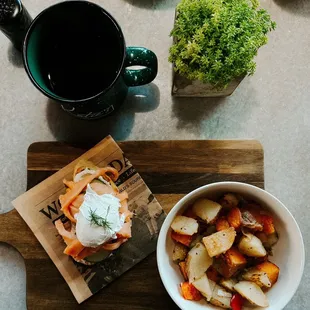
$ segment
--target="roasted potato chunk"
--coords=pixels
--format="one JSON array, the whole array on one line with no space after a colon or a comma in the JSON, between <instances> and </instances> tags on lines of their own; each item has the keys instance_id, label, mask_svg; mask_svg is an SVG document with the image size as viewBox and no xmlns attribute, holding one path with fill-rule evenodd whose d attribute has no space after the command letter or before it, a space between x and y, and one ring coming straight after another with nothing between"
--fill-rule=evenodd
<instances>
[{"instance_id":1,"label":"roasted potato chunk","mask_svg":"<svg viewBox=\"0 0 310 310\"><path fill-rule=\"evenodd\" d=\"M202 239L210 257L213 257L221 254L225 252L229 249L230 249L235 239L236 235L235 229L232 227L229 228L215 233Z\"/></svg>"},{"instance_id":2,"label":"roasted potato chunk","mask_svg":"<svg viewBox=\"0 0 310 310\"><path fill-rule=\"evenodd\" d=\"M210 223L214 222L218 215L221 209L221 205L215 202L205 198L201 198L196 201L193 206L193 211L197 216L203 220L208 223Z\"/></svg>"},{"instance_id":3,"label":"roasted potato chunk","mask_svg":"<svg viewBox=\"0 0 310 310\"><path fill-rule=\"evenodd\" d=\"M224 308L230 309L230 302L232 295L231 293L227 291L222 287L218 285L217 286L216 282L212 293L212 297L210 301L210 303L214 305L219 307ZM212 286L214 282L213 281L209 281Z\"/></svg>"},{"instance_id":4,"label":"roasted potato chunk","mask_svg":"<svg viewBox=\"0 0 310 310\"><path fill-rule=\"evenodd\" d=\"M262 257L266 256L267 253L260 239L255 236L255 235L249 233L244 236L242 236L239 242L238 247L241 253L251 257Z\"/></svg>"},{"instance_id":5,"label":"roasted potato chunk","mask_svg":"<svg viewBox=\"0 0 310 310\"><path fill-rule=\"evenodd\" d=\"M220 285L224 287L226 289L231 292L235 292L234 288L234 284L235 285L237 284L237 280L236 280L232 278L228 279L223 279L220 281Z\"/></svg>"},{"instance_id":6,"label":"roasted potato chunk","mask_svg":"<svg viewBox=\"0 0 310 310\"><path fill-rule=\"evenodd\" d=\"M188 235L192 236L194 234L198 232L198 223L195 219L184 216L176 216L171 225L171 227L176 233L184 235Z\"/></svg>"},{"instance_id":7,"label":"roasted potato chunk","mask_svg":"<svg viewBox=\"0 0 310 310\"><path fill-rule=\"evenodd\" d=\"M206 274L203 275L203 276L196 280L192 283L195 287L196 289L200 291L200 292L209 302L212 297L212 293L214 288L215 287L210 285L210 282Z\"/></svg>"},{"instance_id":8,"label":"roasted potato chunk","mask_svg":"<svg viewBox=\"0 0 310 310\"><path fill-rule=\"evenodd\" d=\"M180 243L176 243L174 247L172 255L172 259L175 263L179 263L180 261L184 261L186 257L188 252L188 248L184 245Z\"/></svg>"},{"instance_id":9,"label":"roasted potato chunk","mask_svg":"<svg viewBox=\"0 0 310 310\"><path fill-rule=\"evenodd\" d=\"M241 281L235 285L234 288L241 296L245 298L252 304L262 307L267 307L269 304L266 296L264 293L258 285L252 282L248 281Z\"/></svg>"},{"instance_id":10,"label":"roasted potato chunk","mask_svg":"<svg viewBox=\"0 0 310 310\"><path fill-rule=\"evenodd\" d=\"M190 284L191 283L203 276L207 270L212 264L213 260L209 255L205 247L202 243L197 243L196 246L191 249L188 254L186 260L186 272L188 276L189 280Z\"/></svg>"},{"instance_id":11,"label":"roasted potato chunk","mask_svg":"<svg viewBox=\"0 0 310 310\"><path fill-rule=\"evenodd\" d=\"M253 267L245 272L242 276L243 279L249 281L256 283L258 286L266 288L270 288L271 287L271 283L268 277L266 272L262 271L255 267Z\"/></svg>"}]
</instances>

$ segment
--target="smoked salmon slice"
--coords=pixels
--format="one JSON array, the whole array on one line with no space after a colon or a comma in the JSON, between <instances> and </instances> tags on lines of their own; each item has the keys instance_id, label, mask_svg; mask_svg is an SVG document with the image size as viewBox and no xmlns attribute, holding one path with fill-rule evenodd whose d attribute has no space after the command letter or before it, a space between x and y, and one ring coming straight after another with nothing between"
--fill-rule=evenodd
<instances>
[{"instance_id":1,"label":"smoked salmon slice","mask_svg":"<svg viewBox=\"0 0 310 310\"><path fill-rule=\"evenodd\" d=\"M84 250L85 247L82 245L78 239L75 239L68 245L64 251L64 255L65 254L69 255L73 257L77 257L80 252Z\"/></svg>"}]
</instances>

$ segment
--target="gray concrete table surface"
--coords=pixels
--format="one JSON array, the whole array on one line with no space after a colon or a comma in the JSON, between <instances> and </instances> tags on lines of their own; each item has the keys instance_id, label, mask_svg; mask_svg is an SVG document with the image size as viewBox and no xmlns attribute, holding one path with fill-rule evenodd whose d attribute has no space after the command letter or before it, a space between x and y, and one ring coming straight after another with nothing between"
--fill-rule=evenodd
<instances>
[{"instance_id":1,"label":"gray concrete table surface","mask_svg":"<svg viewBox=\"0 0 310 310\"><path fill-rule=\"evenodd\" d=\"M159 61L159 71L156 80L151 85L131 89L127 101L117 115L91 123L75 119L61 111L58 105L50 101L37 91L28 79L22 65L20 55L14 51L8 40L0 32L0 161L3 169L0 176L1 190L0 213L6 212L12 209L11 200L26 190L26 154L28 146L35 141L97 142L109 133L118 140L169 139L235 139L252 138L260 140L265 150L265 188L283 201L298 221L303 234L306 250L310 247L310 216L308 206L310 199L310 29L310 0L262 0L262 6L270 11L271 15L278 25L276 31L271 34L268 45L260 49L257 59L257 70L254 76L246 78L231 97L224 99L174 99L170 96L171 86L171 66L167 60L171 40L169 33L173 25L175 7L178 0L97 0L96 2L112 13L122 27L128 46L144 46L151 49L157 54ZM25 294L25 270L22 257L16 250L4 244L0 244L0 309L26 309ZM305 270L301 285L286 309L292 310L307 309L310 299L308 292L310 288L310 263L306 260ZM41 10L58 1L50 0L24 0L24 4L32 16L36 16Z\"/></svg>"}]
</instances>

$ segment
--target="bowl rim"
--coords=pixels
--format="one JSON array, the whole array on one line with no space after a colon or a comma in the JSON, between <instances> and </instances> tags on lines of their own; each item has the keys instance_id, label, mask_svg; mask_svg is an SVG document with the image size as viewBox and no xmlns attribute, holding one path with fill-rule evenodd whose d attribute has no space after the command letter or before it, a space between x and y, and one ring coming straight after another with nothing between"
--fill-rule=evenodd
<instances>
[{"instance_id":1,"label":"bowl rim","mask_svg":"<svg viewBox=\"0 0 310 310\"><path fill-rule=\"evenodd\" d=\"M293 290L290 291L290 294L286 294L286 299L283 308L287 305L295 294L301 282L303 276L305 263L305 250L304 243L301 231L297 222L292 214L286 206L277 198L266 190L250 184L242 182L226 181L222 182L216 182L204 185L195 189L187 194L176 203L172 208L168 214L161 228L158 238L157 248L156 253L157 265L161 280L167 292L172 299L175 303L181 309L185 310L183 305L175 298L174 294L171 294L165 275L164 268L161 257L163 251L165 252L166 239L169 228L171 223L173 219L176 215L180 208L197 193L203 192L207 189L211 189L220 185L225 186L238 186L243 189L249 188L255 195L263 194L268 196L276 201L287 213L287 214L291 219L296 228L296 232L301 245L300 252L301 250L300 274L299 279L296 280Z\"/></svg>"}]
</instances>

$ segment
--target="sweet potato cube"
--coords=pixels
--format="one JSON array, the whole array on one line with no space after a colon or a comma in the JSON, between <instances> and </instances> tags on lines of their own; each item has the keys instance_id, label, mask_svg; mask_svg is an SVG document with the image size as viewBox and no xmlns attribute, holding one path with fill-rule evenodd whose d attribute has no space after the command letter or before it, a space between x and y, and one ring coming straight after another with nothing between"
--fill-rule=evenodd
<instances>
[{"instance_id":1,"label":"sweet potato cube","mask_svg":"<svg viewBox=\"0 0 310 310\"><path fill-rule=\"evenodd\" d=\"M221 271L222 275L226 278L229 278L236 274L240 269L244 268L247 262L246 258L244 256L236 247L232 247L222 256L223 260L222 266L221 267Z\"/></svg>"},{"instance_id":2,"label":"sweet potato cube","mask_svg":"<svg viewBox=\"0 0 310 310\"><path fill-rule=\"evenodd\" d=\"M216 229L217 231L221 231L229 228L230 226L227 220L223 217L219 218L216 222Z\"/></svg>"},{"instance_id":3,"label":"sweet potato cube","mask_svg":"<svg viewBox=\"0 0 310 310\"><path fill-rule=\"evenodd\" d=\"M182 296L187 300L191 300L198 301L202 299L202 295L200 293L191 283L187 282L183 282L182 284L181 282L181 288Z\"/></svg>"},{"instance_id":4,"label":"sweet potato cube","mask_svg":"<svg viewBox=\"0 0 310 310\"><path fill-rule=\"evenodd\" d=\"M265 215L261 215L261 219L263 226L263 232L267 234L268 235L275 233L275 228L273 222L273 218L271 216Z\"/></svg>"},{"instance_id":5,"label":"sweet potato cube","mask_svg":"<svg viewBox=\"0 0 310 310\"><path fill-rule=\"evenodd\" d=\"M217 270L212 266L210 266L207 271L207 275L208 279L209 279L217 283L220 281L221 277Z\"/></svg>"},{"instance_id":6,"label":"sweet potato cube","mask_svg":"<svg viewBox=\"0 0 310 310\"><path fill-rule=\"evenodd\" d=\"M183 261L179 263L180 270L186 282L187 280L188 282L188 278L186 270L186 265L185 261Z\"/></svg>"},{"instance_id":7,"label":"sweet potato cube","mask_svg":"<svg viewBox=\"0 0 310 310\"><path fill-rule=\"evenodd\" d=\"M230 210L227 216L227 219L230 226L236 229L236 230L240 228L242 221L241 212L239 208L235 207Z\"/></svg>"},{"instance_id":8,"label":"sweet potato cube","mask_svg":"<svg viewBox=\"0 0 310 310\"><path fill-rule=\"evenodd\" d=\"M193 238L193 236L186 235L182 235L177 233L173 231L171 233L172 240L173 239L178 242L185 245L185 246L189 246Z\"/></svg>"},{"instance_id":9,"label":"sweet potato cube","mask_svg":"<svg viewBox=\"0 0 310 310\"><path fill-rule=\"evenodd\" d=\"M272 287L276 282L277 282L280 270L279 267L272 263L268 261L266 261L256 266L257 269L266 273L270 281Z\"/></svg>"}]
</instances>

